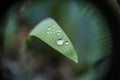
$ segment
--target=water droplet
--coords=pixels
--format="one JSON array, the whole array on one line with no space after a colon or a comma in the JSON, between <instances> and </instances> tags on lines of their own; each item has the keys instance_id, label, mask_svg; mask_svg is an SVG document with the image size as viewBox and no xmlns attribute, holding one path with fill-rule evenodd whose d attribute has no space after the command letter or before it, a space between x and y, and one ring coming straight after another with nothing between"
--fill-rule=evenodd
<instances>
[{"instance_id":1,"label":"water droplet","mask_svg":"<svg viewBox=\"0 0 120 80\"><path fill-rule=\"evenodd\" d=\"M58 35L61 35L59 32Z\"/></svg>"},{"instance_id":2,"label":"water droplet","mask_svg":"<svg viewBox=\"0 0 120 80\"><path fill-rule=\"evenodd\" d=\"M51 32L48 31L47 33L49 34Z\"/></svg>"},{"instance_id":3,"label":"water droplet","mask_svg":"<svg viewBox=\"0 0 120 80\"><path fill-rule=\"evenodd\" d=\"M59 38L62 38L60 35Z\"/></svg>"},{"instance_id":4,"label":"water droplet","mask_svg":"<svg viewBox=\"0 0 120 80\"><path fill-rule=\"evenodd\" d=\"M49 28L48 26L48 30L51 30L50 26Z\"/></svg>"},{"instance_id":5,"label":"water droplet","mask_svg":"<svg viewBox=\"0 0 120 80\"><path fill-rule=\"evenodd\" d=\"M52 34L54 32L51 31L50 33Z\"/></svg>"},{"instance_id":6,"label":"water droplet","mask_svg":"<svg viewBox=\"0 0 120 80\"><path fill-rule=\"evenodd\" d=\"M58 45L63 45L64 44L64 40L60 39L58 39L57 42Z\"/></svg>"},{"instance_id":7,"label":"water droplet","mask_svg":"<svg viewBox=\"0 0 120 80\"><path fill-rule=\"evenodd\" d=\"M71 47L69 44L68 47Z\"/></svg>"},{"instance_id":8,"label":"water droplet","mask_svg":"<svg viewBox=\"0 0 120 80\"><path fill-rule=\"evenodd\" d=\"M64 39L66 38L64 37L63 37Z\"/></svg>"},{"instance_id":9,"label":"water droplet","mask_svg":"<svg viewBox=\"0 0 120 80\"><path fill-rule=\"evenodd\" d=\"M67 45L69 45L69 42L67 41L64 43Z\"/></svg>"},{"instance_id":10,"label":"water droplet","mask_svg":"<svg viewBox=\"0 0 120 80\"><path fill-rule=\"evenodd\" d=\"M61 32L61 30L58 30L58 32Z\"/></svg>"}]
</instances>

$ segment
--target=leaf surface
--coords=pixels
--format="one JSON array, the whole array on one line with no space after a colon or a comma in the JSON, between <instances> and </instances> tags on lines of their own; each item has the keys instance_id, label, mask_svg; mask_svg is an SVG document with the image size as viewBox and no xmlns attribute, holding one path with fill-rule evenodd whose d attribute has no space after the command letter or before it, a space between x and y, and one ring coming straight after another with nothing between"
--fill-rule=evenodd
<instances>
[{"instance_id":1,"label":"leaf surface","mask_svg":"<svg viewBox=\"0 0 120 80\"><path fill-rule=\"evenodd\" d=\"M68 37L65 33L57 23L56 21L50 18L48 18L42 21L30 32L30 36L34 36L40 39L56 50L65 56L74 61L77 63L78 61L78 59L76 51L73 46L73 45Z\"/></svg>"}]
</instances>

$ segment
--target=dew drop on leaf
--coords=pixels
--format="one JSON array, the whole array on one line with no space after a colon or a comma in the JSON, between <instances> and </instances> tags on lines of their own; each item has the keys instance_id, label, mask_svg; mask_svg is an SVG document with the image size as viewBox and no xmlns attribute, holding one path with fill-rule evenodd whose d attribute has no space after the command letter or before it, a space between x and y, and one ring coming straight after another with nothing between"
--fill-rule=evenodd
<instances>
[{"instance_id":1,"label":"dew drop on leaf","mask_svg":"<svg viewBox=\"0 0 120 80\"><path fill-rule=\"evenodd\" d=\"M58 33L58 36L62 34Z\"/></svg>"},{"instance_id":2,"label":"dew drop on leaf","mask_svg":"<svg viewBox=\"0 0 120 80\"><path fill-rule=\"evenodd\" d=\"M64 43L67 45L69 45L69 42L67 41Z\"/></svg>"},{"instance_id":3,"label":"dew drop on leaf","mask_svg":"<svg viewBox=\"0 0 120 80\"><path fill-rule=\"evenodd\" d=\"M55 42L57 42L57 45L63 45L64 44L64 40L60 39L59 39Z\"/></svg>"},{"instance_id":4,"label":"dew drop on leaf","mask_svg":"<svg viewBox=\"0 0 120 80\"><path fill-rule=\"evenodd\" d=\"M48 30L51 30L50 26L49 28L48 26Z\"/></svg>"},{"instance_id":5,"label":"dew drop on leaf","mask_svg":"<svg viewBox=\"0 0 120 80\"><path fill-rule=\"evenodd\" d=\"M48 31L47 33L49 34L51 32Z\"/></svg>"},{"instance_id":6,"label":"dew drop on leaf","mask_svg":"<svg viewBox=\"0 0 120 80\"><path fill-rule=\"evenodd\" d=\"M53 25L54 27L56 26L54 25Z\"/></svg>"}]
</instances>

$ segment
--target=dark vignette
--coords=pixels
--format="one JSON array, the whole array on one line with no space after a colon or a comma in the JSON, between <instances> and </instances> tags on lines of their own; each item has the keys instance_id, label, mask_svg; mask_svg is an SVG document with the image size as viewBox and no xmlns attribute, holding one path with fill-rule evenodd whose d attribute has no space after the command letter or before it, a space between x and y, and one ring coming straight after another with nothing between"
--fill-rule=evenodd
<instances>
[{"instance_id":1,"label":"dark vignette","mask_svg":"<svg viewBox=\"0 0 120 80\"><path fill-rule=\"evenodd\" d=\"M120 69L120 65L119 60L120 60L119 56L120 50L119 51L120 45L120 40L119 36L120 32L120 25L119 21L120 22L117 15L116 16L116 12L113 11L110 6L107 2L107 0L86 0L92 2L99 10L100 8L100 10L104 15L108 23L111 30L112 35L113 39L112 37L113 43L113 48L112 55L113 59L112 57L112 62L109 70L107 75L105 76L104 80L120 80L119 73ZM3 18L4 19L6 13L10 6L14 4L15 3L19 2L20 1L25 1L23 0L15 0L17 1L13 0L1 0L0 3L0 24ZM1 31L0 36L0 56L2 52L3 53L4 53L3 50L3 40L4 42L3 37L4 37L3 35L4 31ZM3 74L1 72L2 68L0 65L0 80L5 80ZM3 29L5 28L0 26L1 29ZM120 3L119 1L118 3ZM0 57L1 59L1 55ZM1 62L0 64L1 66Z\"/></svg>"}]
</instances>

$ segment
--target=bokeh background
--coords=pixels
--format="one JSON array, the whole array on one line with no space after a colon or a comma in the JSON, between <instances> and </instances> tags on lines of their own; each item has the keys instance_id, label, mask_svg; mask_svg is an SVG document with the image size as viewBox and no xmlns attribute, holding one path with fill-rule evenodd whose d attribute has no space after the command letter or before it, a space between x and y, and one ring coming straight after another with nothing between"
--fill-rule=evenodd
<instances>
[{"instance_id":1,"label":"bokeh background","mask_svg":"<svg viewBox=\"0 0 120 80\"><path fill-rule=\"evenodd\" d=\"M109 24L109 26L111 30L113 38L112 37L113 43L113 47L112 58L113 56L111 67L110 65L109 73L108 71L106 78L105 76L104 80L120 80L120 76L119 78L120 75L119 73L120 69L120 65L119 67L120 62L118 61L120 61L119 56L120 52L119 48L120 50L120 38L119 40L120 34L120 12L118 8L120 5L119 6L120 1L118 0L117 2L119 3L114 3L114 0L87 0L85 1L90 1L94 3L99 10L100 8L100 10L104 15ZM6 16L6 13L11 6L12 5L15 3L20 3L18 2L22 0L20 0L14 1L16 0L7 1L9 0L1 0L0 3L0 21L2 24L2 19L3 21ZM0 55L3 55L4 51L3 48L4 36L3 32L4 34L4 27L0 25ZM4 80L4 77L1 72L0 76L1 74L1 80L3 79ZM2 69L2 67L0 67L1 71ZM118 7L115 6L117 5Z\"/></svg>"}]
</instances>

